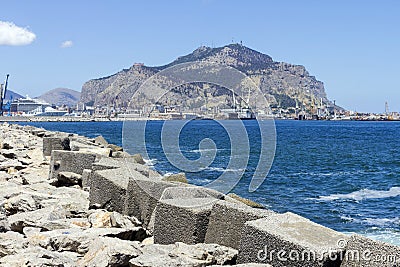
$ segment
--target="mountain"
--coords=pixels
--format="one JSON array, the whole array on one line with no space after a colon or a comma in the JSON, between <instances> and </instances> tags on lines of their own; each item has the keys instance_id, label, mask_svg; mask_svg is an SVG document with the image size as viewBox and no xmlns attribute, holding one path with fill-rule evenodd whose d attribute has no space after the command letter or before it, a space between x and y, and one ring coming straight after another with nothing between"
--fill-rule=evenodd
<instances>
[{"instance_id":1,"label":"mountain","mask_svg":"<svg viewBox=\"0 0 400 267\"><path fill-rule=\"evenodd\" d=\"M51 104L58 106L66 105L71 107L76 105L79 102L81 93L77 91L71 89L65 88L57 88L49 91L36 98L41 99Z\"/></svg>"},{"instance_id":2,"label":"mountain","mask_svg":"<svg viewBox=\"0 0 400 267\"><path fill-rule=\"evenodd\" d=\"M17 93L10 90L7 90L4 101L6 102L6 101L10 100L10 98L11 96L13 100L15 100L20 98L24 98L23 96Z\"/></svg>"},{"instance_id":3,"label":"mountain","mask_svg":"<svg viewBox=\"0 0 400 267\"><path fill-rule=\"evenodd\" d=\"M177 64L195 61L207 62L224 64L239 70L249 76L261 90L272 106L276 108L288 108L303 107L307 110L311 110L322 101L323 105L332 106L326 94L323 83L308 73L304 66L275 61L269 56L239 44L231 44L222 47L214 48L202 46L187 55L179 57L174 61L164 66L150 67L137 63L130 67L110 76L88 81L83 85L80 102L92 105L112 105L118 107L132 107L130 100L135 92L145 80L160 71ZM168 98L169 104L183 101L192 106L204 105L204 94L199 93L199 89L205 88L203 84L188 84L175 89ZM224 100L227 106L232 105L229 91L214 85L206 87L211 96L219 98L219 102Z\"/></svg>"}]
</instances>

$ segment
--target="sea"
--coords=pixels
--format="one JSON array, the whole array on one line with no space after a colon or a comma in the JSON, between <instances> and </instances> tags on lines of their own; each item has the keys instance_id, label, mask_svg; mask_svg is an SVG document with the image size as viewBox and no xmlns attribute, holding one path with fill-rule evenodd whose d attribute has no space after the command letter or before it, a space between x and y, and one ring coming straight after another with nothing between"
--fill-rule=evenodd
<instances>
[{"instance_id":1,"label":"sea","mask_svg":"<svg viewBox=\"0 0 400 267\"><path fill-rule=\"evenodd\" d=\"M180 129L179 139L163 131L166 121L147 121L144 128L145 146L148 158L147 163L164 175L181 172L182 168L171 157L171 151L162 143L177 139L178 148L176 152L188 162L199 160L203 156L210 156L199 170L190 170L186 173L189 183L206 186L226 173L241 175L231 192L260 203L277 212L293 212L325 226L347 234L356 233L400 246L400 122L321 121L301 121L279 120L275 121L276 147L271 167L260 165L259 155L263 150L259 124L263 123L255 120L237 121L240 135L231 135L232 131L236 132L234 125L227 130L220 122L211 120L191 120L182 125L182 121L168 121L170 127ZM108 142L123 146L129 153L135 153L135 146L130 146L130 142L141 137L127 130L127 122L22 122L18 124L42 127L48 130L69 132L93 138L101 134ZM263 182L255 191L249 190L250 181L256 169L263 168L269 172ZM248 140L249 150L232 155L235 142ZM235 169L228 163L235 157L248 158L246 165ZM129 127L138 128L143 127L143 122L129 122ZM204 148L201 143L206 139L213 144L209 148ZM245 133L239 129L244 126ZM212 162L207 162L211 156Z\"/></svg>"}]
</instances>

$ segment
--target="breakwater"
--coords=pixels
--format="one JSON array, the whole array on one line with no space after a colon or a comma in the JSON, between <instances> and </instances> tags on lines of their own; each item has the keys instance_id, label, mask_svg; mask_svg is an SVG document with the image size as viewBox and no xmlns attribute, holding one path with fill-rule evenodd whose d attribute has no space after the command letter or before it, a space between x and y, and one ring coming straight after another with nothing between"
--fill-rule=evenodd
<instances>
[{"instance_id":1,"label":"breakwater","mask_svg":"<svg viewBox=\"0 0 400 267\"><path fill-rule=\"evenodd\" d=\"M183 175L164 177L144 165L139 155L128 155L122 148L108 143L102 138L90 139L72 134L52 132L32 127L5 124L1 126L2 140L2 175L1 236L1 263L20 266L29 262L34 266L46 264L56 266L194 266L245 264L247 267L252 262L266 263L279 266L391 266L389 256L399 258L399 247L356 236L347 236L317 224L292 213L279 214L265 209L255 208L255 204L233 196L228 196L212 190L183 183ZM364 252L369 251L368 257L351 257L350 252ZM388 264L382 264L384 255Z\"/></svg>"}]
</instances>

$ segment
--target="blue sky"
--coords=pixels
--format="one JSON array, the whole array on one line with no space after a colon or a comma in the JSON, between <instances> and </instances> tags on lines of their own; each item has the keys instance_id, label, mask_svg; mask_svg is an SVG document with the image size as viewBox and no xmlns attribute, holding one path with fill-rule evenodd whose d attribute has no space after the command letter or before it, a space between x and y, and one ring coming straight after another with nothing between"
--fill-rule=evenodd
<instances>
[{"instance_id":1,"label":"blue sky","mask_svg":"<svg viewBox=\"0 0 400 267\"><path fill-rule=\"evenodd\" d=\"M10 89L25 95L36 96L48 90L58 87L66 87L80 91L83 83L90 79L110 75L137 62L142 62L150 66L167 64L179 56L189 53L201 45L216 46L242 41L244 45L269 55L275 60L304 65L311 75L324 82L328 97L349 110L383 112L387 100L391 111L400 111L400 15L400 2L395 0L371 1L260 1L197 0L177 1L96 1L92 0L28 1L13 0L0 2L1 8L0 22L13 22L17 27L27 28L34 36L26 36L25 45L0 45L0 79L10 72Z\"/></svg>"}]
</instances>

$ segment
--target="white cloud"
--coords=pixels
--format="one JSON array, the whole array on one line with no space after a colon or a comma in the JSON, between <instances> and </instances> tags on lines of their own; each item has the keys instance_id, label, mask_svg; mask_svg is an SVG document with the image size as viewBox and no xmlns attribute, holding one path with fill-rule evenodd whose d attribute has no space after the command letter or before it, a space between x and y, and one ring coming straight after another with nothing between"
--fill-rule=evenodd
<instances>
[{"instance_id":1,"label":"white cloud","mask_svg":"<svg viewBox=\"0 0 400 267\"><path fill-rule=\"evenodd\" d=\"M70 40L66 40L68 41L64 41L61 45L61 48L68 48L73 46L73 42Z\"/></svg>"},{"instance_id":2,"label":"white cloud","mask_svg":"<svg viewBox=\"0 0 400 267\"><path fill-rule=\"evenodd\" d=\"M33 32L30 31L26 28L19 27L14 24L15 23L9 22L0 21L0 45L8 45L12 46L27 45L31 43L35 40L36 36Z\"/></svg>"}]
</instances>

